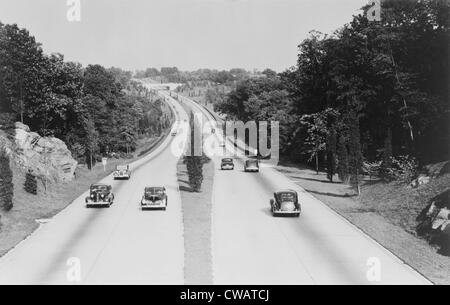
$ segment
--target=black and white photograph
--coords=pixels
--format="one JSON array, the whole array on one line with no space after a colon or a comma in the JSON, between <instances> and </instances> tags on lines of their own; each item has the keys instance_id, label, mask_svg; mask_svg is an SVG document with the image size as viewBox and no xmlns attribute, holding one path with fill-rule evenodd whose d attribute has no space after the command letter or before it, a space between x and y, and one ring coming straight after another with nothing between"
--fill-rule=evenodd
<instances>
[{"instance_id":1,"label":"black and white photograph","mask_svg":"<svg viewBox=\"0 0 450 305\"><path fill-rule=\"evenodd\" d=\"M148 285L152 294L180 304L251 304L276 302L281 295L298 298L303 285L450 285L450 0L7 0L0 0L0 285Z\"/></svg>"}]
</instances>

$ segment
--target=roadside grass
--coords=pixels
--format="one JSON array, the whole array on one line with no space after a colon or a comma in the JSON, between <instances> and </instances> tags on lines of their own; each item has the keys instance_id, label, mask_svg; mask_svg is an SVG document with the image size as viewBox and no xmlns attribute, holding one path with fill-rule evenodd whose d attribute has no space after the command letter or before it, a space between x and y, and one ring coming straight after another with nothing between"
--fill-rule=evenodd
<instances>
[{"instance_id":1,"label":"roadside grass","mask_svg":"<svg viewBox=\"0 0 450 305\"><path fill-rule=\"evenodd\" d=\"M421 186L417 189L411 189L407 185L395 183L384 183L379 181L366 179L362 187L362 193L359 197L355 195L355 190L348 186L339 182L331 183L327 180L326 173L320 172L318 176L315 171L292 163L284 163L276 168L307 191L334 210L402 260L436 284L450 284L450 258L438 254L436 249L429 245L427 241L418 237L415 232L416 218L427 205L430 199L450 188L450 173L432 180L429 184Z\"/></svg>"},{"instance_id":2,"label":"roadside grass","mask_svg":"<svg viewBox=\"0 0 450 305\"><path fill-rule=\"evenodd\" d=\"M154 138L142 139L132 159L109 159L105 171L102 164L98 162L91 171L84 165L79 165L76 170L74 180L66 183L48 183L45 189L42 182L38 180L38 195L33 195L25 192L24 188L25 176L26 172L16 166L12 166L13 173L14 193L14 205L12 210L7 212L0 210L0 257L5 254L32 233L39 227L37 220L51 218L70 204L83 193L89 189L90 185L98 181L111 174L117 165L130 163L155 149L160 141L167 136L168 130L160 137Z\"/></svg>"},{"instance_id":3,"label":"roadside grass","mask_svg":"<svg viewBox=\"0 0 450 305\"><path fill-rule=\"evenodd\" d=\"M193 192L190 187L188 181L189 180L186 166L183 162L183 157L178 162L177 169L177 173L182 205L184 233L185 257L185 285L209 285L213 284L212 268L212 248L211 235L212 225L211 221L212 205L212 192L215 167L213 161L203 164L203 175L204 177L201 192Z\"/></svg>"},{"instance_id":4,"label":"roadside grass","mask_svg":"<svg viewBox=\"0 0 450 305\"><path fill-rule=\"evenodd\" d=\"M449 189L450 187L450 174L445 174L441 176L433 179L429 183L414 189L404 184L394 183L384 183L380 182L362 186L362 195L358 199L359 203L374 210L394 224L401 227L411 234L416 235L416 226L418 225L416 218L429 203L431 199Z\"/></svg>"}]
</instances>

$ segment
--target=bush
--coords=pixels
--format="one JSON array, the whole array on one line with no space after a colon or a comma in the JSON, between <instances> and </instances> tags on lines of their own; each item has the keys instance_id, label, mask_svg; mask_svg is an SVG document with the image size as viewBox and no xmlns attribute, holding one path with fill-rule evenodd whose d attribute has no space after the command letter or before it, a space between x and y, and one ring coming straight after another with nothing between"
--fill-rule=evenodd
<instances>
[{"instance_id":1,"label":"bush","mask_svg":"<svg viewBox=\"0 0 450 305\"><path fill-rule=\"evenodd\" d=\"M391 167L386 168L386 176L388 179L398 181L404 183L409 183L417 176L418 172L418 164L417 160L413 157L409 156L400 156L396 158L392 157L390 158L391 162Z\"/></svg>"},{"instance_id":2,"label":"bush","mask_svg":"<svg viewBox=\"0 0 450 305\"><path fill-rule=\"evenodd\" d=\"M35 174L34 176L30 170L26 175L25 186L24 184L25 191L31 194L36 195L37 195L37 180Z\"/></svg>"},{"instance_id":3,"label":"bush","mask_svg":"<svg viewBox=\"0 0 450 305\"><path fill-rule=\"evenodd\" d=\"M189 184L191 188L194 192L200 192L203 180L203 165L209 161L209 159L205 156L185 156L184 159L184 163L186 164L187 168L189 183Z\"/></svg>"},{"instance_id":4,"label":"bush","mask_svg":"<svg viewBox=\"0 0 450 305\"><path fill-rule=\"evenodd\" d=\"M13 206L13 184L12 180L13 176L12 171L10 167L10 162L9 158L3 150L0 150L0 208L9 211Z\"/></svg>"}]
</instances>

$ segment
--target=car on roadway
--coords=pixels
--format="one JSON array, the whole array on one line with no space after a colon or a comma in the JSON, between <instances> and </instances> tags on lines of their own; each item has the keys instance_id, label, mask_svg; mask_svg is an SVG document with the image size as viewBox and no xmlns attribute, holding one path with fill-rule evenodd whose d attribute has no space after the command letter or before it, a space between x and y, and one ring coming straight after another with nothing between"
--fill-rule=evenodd
<instances>
[{"instance_id":1,"label":"car on roadway","mask_svg":"<svg viewBox=\"0 0 450 305\"><path fill-rule=\"evenodd\" d=\"M146 187L144 191L144 194L141 201L141 208L142 210L153 209L157 209L166 210L166 209L168 205L168 196L167 196L165 187Z\"/></svg>"},{"instance_id":2,"label":"car on roadway","mask_svg":"<svg viewBox=\"0 0 450 305\"><path fill-rule=\"evenodd\" d=\"M259 161L256 159L249 159L245 161L244 167L244 171L247 172L259 172Z\"/></svg>"},{"instance_id":3,"label":"car on roadway","mask_svg":"<svg viewBox=\"0 0 450 305\"><path fill-rule=\"evenodd\" d=\"M221 161L221 170L234 170L234 162L232 158L223 158Z\"/></svg>"},{"instance_id":4,"label":"car on roadway","mask_svg":"<svg viewBox=\"0 0 450 305\"><path fill-rule=\"evenodd\" d=\"M175 132L172 132L171 135L173 137L175 137L177 134L176 130Z\"/></svg>"},{"instance_id":5,"label":"car on roadway","mask_svg":"<svg viewBox=\"0 0 450 305\"><path fill-rule=\"evenodd\" d=\"M88 197L87 196L85 200L86 204L86 207L110 207L114 202L114 194L112 193L112 189L111 185L103 184L93 184L90 188L90 193Z\"/></svg>"},{"instance_id":6,"label":"car on roadway","mask_svg":"<svg viewBox=\"0 0 450 305\"><path fill-rule=\"evenodd\" d=\"M270 200L271 211L273 216L292 216L299 217L301 213L301 206L298 200L298 193L293 190L286 190L282 191L274 192L274 198Z\"/></svg>"},{"instance_id":7,"label":"car on roadway","mask_svg":"<svg viewBox=\"0 0 450 305\"><path fill-rule=\"evenodd\" d=\"M113 172L113 176L114 180L119 179L124 179L129 180L131 177L131 171L129 165L117 165L115 171Z\"/></svg>"}]
</instances>

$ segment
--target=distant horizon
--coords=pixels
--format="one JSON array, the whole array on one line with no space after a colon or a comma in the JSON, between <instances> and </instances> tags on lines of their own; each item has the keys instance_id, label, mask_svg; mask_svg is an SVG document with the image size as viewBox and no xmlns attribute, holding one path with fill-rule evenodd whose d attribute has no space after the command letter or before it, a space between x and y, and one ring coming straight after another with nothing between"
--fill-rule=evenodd
<instances>
[{"instance_id":1,"label":"distant horizon","mask_svg":"<svg viewBox=\"0 0 450 305\"><path fill-rule=\"evenodd\" d=\"M81 15L80 22L68 22L67 13L70 8L65 1L53 0L30 1L24 0L1 0L0 5L0 22L7 24L15 24L28 30L42 46L46 54L61 53L67 61L78 62L84 66L97 64L107 67L114 67L133 72L149 68L176 67L181 71L190 72L202 69L216 70L220 71L241 68L251 72L255 70L262 71L267 68L279 72L284 71L296 65L299 44L314 30L329 34L350 22L353 15L357 15L362 7L367 4L366 0L256 0L137 0L131 4L121 0L99 0L93 1L81 0Z\"/></svg>"}]
</instances>

